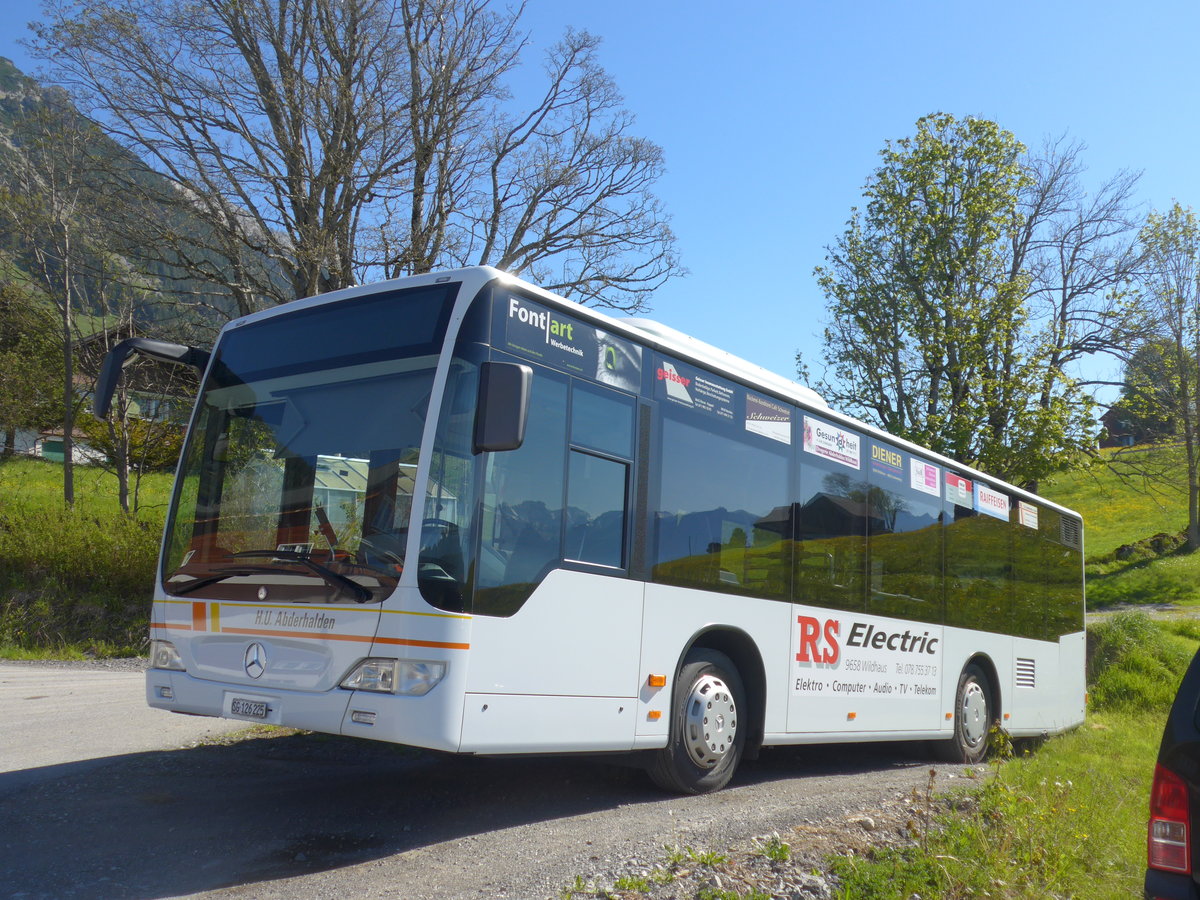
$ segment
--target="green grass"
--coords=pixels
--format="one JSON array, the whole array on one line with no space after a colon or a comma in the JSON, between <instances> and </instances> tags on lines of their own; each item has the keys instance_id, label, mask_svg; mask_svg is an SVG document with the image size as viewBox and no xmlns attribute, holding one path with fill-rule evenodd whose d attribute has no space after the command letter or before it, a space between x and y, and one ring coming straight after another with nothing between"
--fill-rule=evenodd
<instances>
[{"instance_id":1,"label":"green grass","mask_svg":"<svg viewBox=\"0 0 1200 900\"><path fill-rule=\"evenodd\" d=\"M0 512L6 512L12 504L19 504L30 513L53 512L63 509L63 466L58 463L32 458L16 457L6 460L0 458L0 497L5 501ZM106 518L120 514L116 476L98 467L76 465L74 471L75 506L80 513ZM171 473L147 473L142 476L140 495L141 516L162 521L169 499L173 477Z\"/></svg>"},{"instance_id":2,"label":"green grass","mask_svg":"<svg viewBox=\"0 0 1200 900\"><path fill-rule=\"evenodd\" d=\"M1179 532L1185 527L1187 518L1186 469L1179 448L1165 448L1134 453L1107 453L1089 469L1059 476L1043 484L1042 493L1050 499L1083 513L1086 526L1086 550L1089 558L1097 558L1113 552L1118 546L1162 532ZM1148 468L1178 474L1173 483L1150 482L1140 475L1139 469Z\"/></svg>"},{"instance_id":3,"label":"green grass","mask_svg":"<svg viewBox=\"0 0 1200 900\"><path fill-rule=\"evenodd\" d=\"M1200 605L1200 553L1175 552L1160 556L1142 551L1125 560L1115 559L1115 550L1161 533L1178 534L1185 529L1187 518L1186 471L1180 448L1139 449L1135 452L1108 453L1090 469L1065 475L1043 485L1042 491L1046 497L1080 512L1084 517L1088 607L1099 608L1128 604L1137 605L1157 604ZM1174 481L1149 480L1143 475L1147 471L1172 474Z\"/></svg>"},{"instance_id":4,"label":"green grass","mask_svg":"<svg viewBox=\"0 0 1200 900\"><path fill-rule=\"evenodd\" d=\"M92 467L75 467L76 504L68 509L62 500L62 465L38 460L14 459L0 461L0 636L0 656L66 657L135 655L144 649L154 570L171 476L157 473L143 477L143 505L136 518L120 512L115 476Z\"/></svg>"},{"instance_id":5,"label":"green grass","mask_svg":"<svg viewBox=\"0 0 1200 900\"><path fill-rule=\"evenodd\" d=\"M1087 723L1073 732L1054 738L1033 754L994 765L981 791L951 804L969 811L946 815L915 847L881 850L869 858L839 858L833 868L843 881L838 896L844 900L879 900L917 896L944 898L990 897L1005 900L1067 896L1103 900L1139 896L1144 872L1148 789L1167 711L1182 674L1196 649L1200 627L1195 621L1157 622L1140 612L1122 613L1091 629L1089 675L1093 704Z\"/></svg>"}]
</instances>

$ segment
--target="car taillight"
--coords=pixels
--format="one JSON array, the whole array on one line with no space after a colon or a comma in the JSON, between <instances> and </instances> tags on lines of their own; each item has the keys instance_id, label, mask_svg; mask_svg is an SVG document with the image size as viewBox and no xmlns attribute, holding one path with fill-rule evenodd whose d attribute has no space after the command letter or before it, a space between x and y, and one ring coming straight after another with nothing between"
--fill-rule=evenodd
<instances>
[{"instance_id":1,"label":"car taillight","mask_svg":"<svg viewBox=\"0 0 1200 900\"><path fill-rule=\"evenodd\" d=\"M1189 839L1190 821L1189 798L1187 786L1179 776L1160 765L1156 765L1151 791L1148 842L1148 865L1152 868L1187 873L1191 872Z\"/></svg>"}]
</instances>

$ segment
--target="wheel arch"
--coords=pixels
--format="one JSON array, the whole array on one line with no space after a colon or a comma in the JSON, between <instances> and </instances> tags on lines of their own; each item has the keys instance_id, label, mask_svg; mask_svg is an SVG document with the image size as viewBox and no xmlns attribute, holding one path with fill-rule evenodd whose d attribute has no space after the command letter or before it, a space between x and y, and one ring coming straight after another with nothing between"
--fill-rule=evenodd
<instances>
[{"instance_id":1,"label":"wheel arch","mask_svg":"<svg viewBox=\"0 0 1200 900\"><path fill-rule=\"evenodd\" d=\"M974 665L980 669L987 678L989 697L993 722L1003 722L1003 696L997 669L991 658L985 653L980 652L973 655L964 662L956 680L968 666Z\"/></svg>"},{"instance_id":2,"label":"wheel arch","mask_svg":"<svg viewBox=\"0 0 1200 900\"><path fill-rule=\"evenodd\" d=\"M748 707L746 718L749 726L743 751L743 759L756 759L762 745L765 726L766 694L766 675L762 656L755 641L744 631L732 626L712 625L696 633L684 647L676 664L675 671L676 680L687 656L693 651L699 649L714 650L727 656L736 668L742 680Z\"/></svg>"}]
</instances>

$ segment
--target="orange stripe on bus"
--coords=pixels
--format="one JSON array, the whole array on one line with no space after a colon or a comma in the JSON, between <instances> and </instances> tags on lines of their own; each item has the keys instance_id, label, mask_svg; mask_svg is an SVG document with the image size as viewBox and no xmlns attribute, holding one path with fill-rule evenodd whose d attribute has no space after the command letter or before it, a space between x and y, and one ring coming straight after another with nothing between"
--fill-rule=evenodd
<instances>
[{"instance_id":1,"label":"orange stripe on bus","mask_svg":"<svg viewBox=\"0 0 1200 900\"><path fill-rule=\"evenodd\" d=\"M381 644L389 644L433 648L470 650L470 643L454 643L395 638L377 638L365 635L315 634L302 632L259 629L225 627L222 633L282 637L297 637L309 639L361 642L377 642Z\"/></svg>"},{"instance_id":2,"label":"orange stripe on bus","mask_svg":"<svg viewBox=\"0 0 1200 900\"><path fill-rule=\"evenodd\" d=\"M159 628L169 630L193 630L192 625L181 623L159 623L151 622L149 626L151 628Z\"/></svg>"},{"instance_id":3,"label":"orange stripe on bus","mask_svg":"<svg viewBox=\"0 0 1200 900\"><path fill-rule=\"evenodd\" d=\"M411 639L391 638L376 638L376 642L382 644L393 644L409 646L466 650L470 649L470 643L459 643L428 641Z\"/></svg>"},{"instance_id":4,"label":"orange stripe on bus","mask_svg":"<svg viewBox=\"0 0 1200 900\"><path fill-rule=\"evenodd\" d=\"M207 605L203 602L194 602L192 605L192 630L201 631L206 630L207 610Z\"/></svg>"}]
</instances>

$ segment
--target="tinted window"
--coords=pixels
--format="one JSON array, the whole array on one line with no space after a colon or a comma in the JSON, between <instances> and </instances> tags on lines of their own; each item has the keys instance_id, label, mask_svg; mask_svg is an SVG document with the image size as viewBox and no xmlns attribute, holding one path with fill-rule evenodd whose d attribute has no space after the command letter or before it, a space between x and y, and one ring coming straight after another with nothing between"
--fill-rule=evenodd
<instances>
[{"instance_id":1,"label":"tinted window","mask_svg":"<svg viewBox=\"0 0 1200 900\"><path fill-rule=\"evenodd\" d=\"M663 417L660 459L662 463L661 489L656 520L656 549L653 579L659 582L786 599L790 595L789 552L788 462L785 444L776 451L767 441L740 434L719 433L670 417Z\"/></svg>"},{"instance_id":2,"label":"tinted window","mask_svg":"<svg viewBox=\"0 0 1200 900\"><path fill-rule=\"evenodd\" d=\"M799 498L796 506L795 601L847 610L862 609L868 521L876 513L868 501L868 484L861 470L861 437L847 430L833 427L806 415L803 420L804 433L800 458Z\"/></svg>"},{"instance_id":3,"label":"tinted window","mask_svg":"<svg viewBox=\"0 0 1200 900\"><path fill-rule=\"evenodd\" d=\"M629 467L627 463L599 457L573 449L570 454L565 557L572 560L619 568L624 565L625 513Z\"/></svg>"},{"instance_id":4,"label":"tinted window","mask_svg":"<svg viewBox=\"0 0 1200 900\"><path fill-rule=\"evenodd\" d=\"M1055 641L1060 635L1082 630L1082 582L1077 520L1063 517L1057 511L1032 501L1018 501L1014 511L1013 568L1013 619L1015 634Z\"/></svg>"},{"instance_id":5,"label":"tinted window","mask_svg":"<svg viewBox=\"0 0 1200 900\"><path fill-rule=\"evenodd\" d=\"M945 624L1002 633L1008 629L1010 620L1011 530L1007 513L1008 497L987 485L954 475L947 475L946 499L947 521L945 532ZM987 501L980 503L980 491Z\"/></svg>"},{"instance_id":6,"label":"tinted window","mask_svg":"<svg viewBox=\"0 0 1200 900\"><path fill-rule=\"evenodd\" d=\"M475 612L506 616L518 609L540 581L562 558L561 550L566 439L567 383L543 368L535 367L527 429L523 445L517 450L488 454L484 487L480 552L475 580Z\"/></svg>"},{"instance_id":7,"label":"tinted window","mask_svg":"<svg viewBox=\"0 0 1200 900\"><path fill-rule=\"evenodd\" d=\"M630 458L633 442L634 407L632 399L626 395L588 386L576 380L573 386L573 399L571 440L574 445L582 446L625 458Z\"/></svg>"},{"instance_id":8,"label":"tinted window","mask_svg":"<svg viewBox=\"0 0 1200 900\"><path fill-rule=\"evenodd\" d=\"M933 622L942 620L942 532L941 468L883 443L870 441L871 464L868 495L869 563L868 609L875 614Z\"/></svg>"},{"instance_id":9,"label":"tinted window","mask_svg":"<svg viewBox=\"0 0 1200 900\"><path fill-rule=\"evenodd\" d=\"M267 377L437 352L458 284L449 284L393 292L313 307L229 330L222 338L210 378L209 389Z\"/></svg>"}]
</instances>

